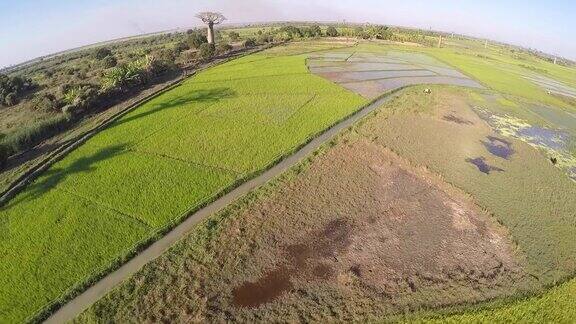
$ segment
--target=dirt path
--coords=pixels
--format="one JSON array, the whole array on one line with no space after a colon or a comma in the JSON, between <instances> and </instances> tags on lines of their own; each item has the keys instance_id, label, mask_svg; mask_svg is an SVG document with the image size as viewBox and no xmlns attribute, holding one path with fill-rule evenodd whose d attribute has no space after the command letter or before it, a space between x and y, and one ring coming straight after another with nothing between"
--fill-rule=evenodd
<instances>
[{"instance_id":1,"label":"dirt path","mask_svg":"<svg viewBox=\"0 0 576 324\"><path fill-rule=\"evenodd\" d=\"M340 132L375 110L383 104L398 96L400 92L394 92L375 101L339 123L330 128L297 151L260 175L246 182L210 204L191 215L183 222L122 266L102 279L59 309L47 319L44 323L64 323L73 319L92 304L104 296L120 283L140 270L144 265L158 257L178 240L186 235L197 224L205 218L215 213L237 199L281 174L307 156Z\"/></svg>"}]
</instances>

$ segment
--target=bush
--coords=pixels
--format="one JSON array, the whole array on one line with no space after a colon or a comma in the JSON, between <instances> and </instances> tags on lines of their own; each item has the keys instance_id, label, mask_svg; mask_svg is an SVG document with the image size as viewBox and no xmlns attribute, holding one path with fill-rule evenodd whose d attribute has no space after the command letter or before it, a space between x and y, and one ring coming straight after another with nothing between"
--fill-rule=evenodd
<instances>
[{"instance_id":1,"label":"bush","mask_svg":"<svg viewBox=\"0 0 576 324\"><path fill-rule=\"evenodd\" d=\"M273 42L274 40L274 38L272 34L268 33L265 33L258 35L257 39L257 43L261 44Z\"/></svg>"},{"instance_id":2,"label":"bush","mask_svg":"<svg viewBox=\"0 0 576 324\"><path fill-rule=\"evenodd\" d=\"M378 39L382 40L389 39L391 35L391 32L389 31L387 26L379 25L375 25L377 26L371 26L368 31L368 32L372 38Z\"/></svg>"},{"instance_id":3,"label":"bush","mask_svg":"<svg viewBox=\"0 0 576 324\"><path fill-rule=\"evenodd\" d=\"M9 155L9 152L7 146L2 143L0 143L0 171L4 169L6 166Z\"/></svg>"},{"instance_id":4,"label":"bush","mask_svg":"<svg viewBox=\"0 0 576 324\"><path fill-rule=\"evenodd\" d=\"M18 103L18 99L16 94L17 93L13 92L5 96L4 101L5 105L10 106L12 106Z\"/></svg>"},{"instance_id":5,"label":"bush","mask_svg":"<svg viewBox=\"0 0 576 324\"><path fill-rule=\"evenodd\" d=\"M61 101L64 105L61 109L62 112L71 115L75 115L84 111L90 108L95 102L98 98L98 93L94 85L84 85L64 86L62 90L63 96Z\"/></svg>"},{"instance_id":6,"label":"bush","mask_svg":"<svg viewBox=\"0 0 576 324\"><path fill-rule=\"evenodd\" d=\"M101 80L101 88L104 92L119 91L125 91L132 87L140 85L148 81L151 71L154 66L154 57L147 55L126 64L122 64L106 72Z\"/></svg>"},{"instance_id":7,"label":"bush","mask_svg":"<svg viewBox=\"0 0 576 324\"><path fill-rule=\"evenodd\" d=\"M238 32L232 31L228 33L228 38L229 36L230 41L235 42L239 40L240 38L240 34Z\"/></svg>"},{"instance_id":8,"label":"bush","mask_svg":"<svg viewBox=\"0 0 576 324\"><path fill-rule=\"evenodd\" d=\"M226 53L232 50L233 48L232 46L226 43L220 43L217 48L217 52L221 54Z\"/></svg>"},{"instance_id":9,"label":"bush","mask_svg":"<svg viewBox=\"0 0 576 324\"><path fill-rule=\"evenodd\" d=\"M178 55L182 52L186 50L189 50L190 48L189 44L188 44L184 42L177 42L174 46L173 51L174 49L175 54Z\"/></svg>"},{"instance_id":10,"label":"bush","mask_svg":"<svg viewBox=\"0 0 576 324\"><path fill-rule=\"evenodd\" d=\"M111 68L116 66L117 65L117 61L115 57L111 55L110 56L106 56L102 61L102 66L105 68Z\"/></svg>"},{"instance_id":11,"label":"bush","mask_svg":"<svg viewBox=\"0 0 576 324\"><path fill-rule=\"evenodd\" d=\"M307 28L303 28L302 31L303 36L306 37L312 38L315 37L320 37L322 36L322 32L321 28L317 25L314 25Z\"/></svg>"},{"instance_id":12,"label":"bush","mask_svg":"<svg viewBox=\"0 0 576 324\"><path fill-rule=\"evenodd\" d=\"M46 94L41 94L34 97L31 102L32 108L37 110L46 111L53 111L58 109L61 105L60 101L52 94L48 93L44 93Z\"/></svg>"},{"instance_id":13,"label":"bush","mask_svg":"<svg viewBox=\"0 0 576 324\"><path fill-rule=\"evenodd\" d=\"M336 37L340 35L339 34L336 28L332 26L329 26L326 31L326 36L332 37Z\"/></svg>"},{"instance_id":14,"label":"bush","mask_svg":"<svg viewBox=\"0 0 576 324\"><path fill-rule=\"evenodd\" d=\"M302 31L298 28L294 26L284 26L279 29L279 33L284 33L286 36L287 40L289 40L295 38L302 37L303 35Z\"/></svg>"},{"instance_id":15,"label":"bush","mask_svg":"<svg viewBox=\"0 0 576 324\"><path fill-rule=\"evenodd\" d=\"M44 140L66 129L70 123L67 115L58 115L57 116L40 121L26 127L21 128L14 132L7 135L3 140L3 145L7 151L6 155L10 155L24 151L33 147Z\"/></svg>"},{"instance_id":16,"label":"bush","mask_svg":"<svg viewBox=\"0 0 576 324\"><path fill-rule=\"evenodd\" d=\"M205 36L198 32L194 32L190 34L189 35L187 41L188 45L192 48L194 48L199 49L202 45L203 44L207 43L207 39Z\"/></svg>"},{"instance_id":17,"label":"bush","mask_svg":"<svg viewBox=\"0 0 576 324\"><path fill-rule=\"evenodd\" d=\"M243 45L244 45L244 47L248 48L256 46L256 43L254 39L253 38L250 38L246 39Z\"/></svg>"},{"instance_id":18,"label":"bush","mask_svg":"<svg viewBox=\"0 0 576 324\"><path fill-rule=\"evenodd\" d=\"M100 47L94 51L94 56L96 59L101 60L108 56L111 56L112 54L111 50L108 48L104 47Z\"/></svg>"},{"instance_id":19,"label":"bush","mask_svg":"<svg viewBox=\"0 0 576 324\"><path fill-rule=\"evenodd\" d=\"M214 56L215 52L215 48L214 44L211 44L205 43L201 45L199 49L199 55L201 59L208 59Z\"/></svg>"},{"instance_id":20,"label":"bush","mask_svg":"<svg viewBox=\"0 0 576 324\"><path fill-rule=\"evenodd\" d=\"M30 79L17 76L11 77L0 73L0 105L7 106L11 106L16 104L26 91L33 89L35 86Z\"/></svg>"}]
</instances>

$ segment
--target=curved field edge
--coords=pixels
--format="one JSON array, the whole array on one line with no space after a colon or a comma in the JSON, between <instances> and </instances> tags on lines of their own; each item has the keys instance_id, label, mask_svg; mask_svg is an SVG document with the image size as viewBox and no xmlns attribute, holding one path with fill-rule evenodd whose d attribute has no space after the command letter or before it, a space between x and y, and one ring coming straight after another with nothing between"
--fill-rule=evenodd
<instances>
[{"instance_id":1,"label":"curved field edge","mask_svg":"<svg viewBox=\"0 0 576 324\"><path fill-rule=\"evenodd\" d=\"M348 96L349 100L343 100L344 103L339 105L341 113L335 114L338 118L324 119L324 124L300 139L296 144L291 146L288 150L284 149L278 154L274 154L272 158L260 160L261 164L252 169L248 168L243 175L231 178L229 178L233 181L227 180L229 184L219 187L214 194L208 195L204 195L197 203L189 205L189 208L179 216L168 221L164 224L160 223L147 223L145 219L144 224L141 219L126 220L130 223L136 224L140 223L144 228L138 231L145 234L147 226L157 227L154 231L146 235L139 234L136 232L130 235L128 230L124 235L125 237L133 236L129 249L123 249L121 252L112 254L118 255L107 262L103 263L96 267L91 267L92 270L96 268L96 271L90 271L90 275L72 285L65 290L57 294L61 297L51 298L50 302L42 307L39 311L27 312L22 309L19 315L15 315L13 306L17 306L17 303L23 298L36 297L25 291L18 293L30 297L16 297L5 294L2 299L4 299L5 309L12 309L12 316L8 315L9 312L2 312L7 316L3 319L7 321L16 321L25 319L28 321L38 321L44 318L60 305L69 300L94 282L122 264L152 242L156 240L181 221L192 212L199 209L235 187L236 186L247 179L255 176L262 172L299 148L312 139L320 134L326 129L353 114L367 103L366 101L358 97L323 80L309 76L312 80L312 84L320 84L324 87L331 87L332 90L326 93L334 95L336 92ZM61 166L60 171L72 168L73 171L77 171L83 172L81 165L79 170L74 170L75 166L73 162L77 159L90 152L89 146L99 139L101 134L106 134L106 131L100 133L72 153L57 164L48 171L56 169ZM30 193L25 191L17 197L1 211L4 212L14 205L24 202L27 197ZM53 175L48 174L38 179L35 183L41 182L50 185L54 185L54 180L57 184L60 179L53 179ZM65 196L71 198L72 204L75 199L83 199L82 192L65 192ZM86 228L83 232L76 233L73 231L68 234L71 239L86 236L91 229ZM100 208L109 209L110 205L102 204L90 205L90 198L85 203L89 204L88 209L98 210ZM121 146L108 148L105 154L113 156L124 148ZM241 59L209 70L205 73L208 73L224 66L233 66L241 60ZM37 187L32 189L38 197L45 196L41 189L39 192ZM3 216L3 226L9 226L14 225ZM304 58L296 56L296 59L302 61L298 64L305 69ZM245 57L243 63L249 63L253 56ZM89 245L84 249L94 249L97 245ZM210 80L209 74L205 82L214 82L218 83L218 81ZM59 270L61 265L53 264L53 268ZM127 117L121 119L119 123L129 117L134 114L127 114ZM165 94L151 101L159 101ZM198 76L192 78L193 82L198 80ZM4 264L3 268L10 267L10 264ZM333 105L324 103L324 107ZM133 112L137 114L141 107ZM65 206L62 206L63 210L69 209ZM105 239L108 243L114 240ZM23 230L24 223L19 227ZM338 99L342 99L342 97L334 96ZM248 89L242 88L241 92ZM5 233L4 238L9 234ZM278 118L282 119L283 115ZM97 151L95 155L99 155ZM137 237L145 237L140 239ZM28 316L23 314L28 313ZM268 91L272 89L267 88ZM246 165L240 165L241 167Z\"/></svg>"},{"instance_id":2,"label":"curved field edge","mask_svg":"<svg viewBox=\"0 0 576 324\"><path fill-rule=\"evenodd\" d=\"M576 310L574 306L576 302L576 279L572 279L548 290L540 295L512 298L483 303L475 306L417 313L406 316L387 319L386 322L418 323L530 323L572 323L576 317Z\"/></svg>"},{"instance_id":3,"label":"curved field edge","mask_svg":"<svg viewBox=\"0 0 576 324\"><path fill-rule=\"evenodd\" d=\"M161 280L162 274L157 272L160 264L165 265L168 260L179 263L184 255L197 261L213 259L213 239L222 233L234 217L249 209L253 205L272 196L282 187L308 169L312 163L338 144L346 141L346 137L356 132L366 123L379 114L393 114L402 110L414 112L422 112L423 107L420 102L413 106L406 105L383 112L383 107L360 120L312 153L305 159L265 185L254 190L219 212L209 217L196 226L195 230L175 244L160 257L145 266L135 275L120 285L77 317L73 323L98 323L114 321L114 310L119 304L124 305L134 301L134 297L141 293L139 284L148 282L152 278ZM370 320L376 322L437 323L479 323L532 322L536 323L549 322L570 322L576 315L573 306L576 301L576 279L572 279L556 286L550 286L544 293L535 295L519 295L476 304L469 304L404 314L397 313L388 317ZM403 91L409 91L413 88L421 90L420 86L405 88Z\"/></svg>"}]
</instances>

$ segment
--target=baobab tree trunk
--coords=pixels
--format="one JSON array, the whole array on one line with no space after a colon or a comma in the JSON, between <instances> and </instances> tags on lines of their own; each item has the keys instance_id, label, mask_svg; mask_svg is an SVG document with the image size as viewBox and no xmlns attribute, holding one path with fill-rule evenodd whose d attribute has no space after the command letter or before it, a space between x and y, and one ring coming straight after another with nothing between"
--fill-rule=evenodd
<instances>
[{"instance_id":1,"label":"baobab tree trunk","mask_svg":"<svg viewBox=\"0 0 576 324\"><path fill-rule=\"evenodd\" d=\"M207 31L207 40L209 44L214 44L215 42L214 27L215 23L216 25L222 23L222 22L227 19L220 13L214 12L201 12L196 15L196 17L202 20L208 26Z\"/></svg>"},{"instance_id":2,"label":"baobab tree trunk","mask_svg":"<svg viewBox=\"0 0 576 324\"><path fill-rule=\"evenodd\" d=\"M214 24L212 23L208 23L207 34L207 40L209 44L214 44L214 27L213 29Z\"/></svg>"}]
</instances>

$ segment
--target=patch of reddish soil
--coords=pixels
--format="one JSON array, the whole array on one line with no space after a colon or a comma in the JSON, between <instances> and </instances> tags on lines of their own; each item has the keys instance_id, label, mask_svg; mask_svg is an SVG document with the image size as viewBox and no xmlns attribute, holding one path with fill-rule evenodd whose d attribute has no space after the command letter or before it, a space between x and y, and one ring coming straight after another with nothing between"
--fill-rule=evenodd
<instances>
[{"instance_id":1,"label":"patch of reddish soil","mask_svg":"<svg viewBox=\"0 0 576 324\"><path fill-rule=\"evenodd\" d=\"M287 246L284 250L286 258L286 263L279 267L267 273L255 282L247 282L233 290L234 306L253 307L272 301L294 287L290 279L295 276L304 276L310 279L318 279L327 280L336 278L332 266L323 262L325 258L335 258L346 250L351 243L351 227L346 219L337 219L329 223L320 231L303 243L298 243Z\"/></svg>"}]
</instances>

